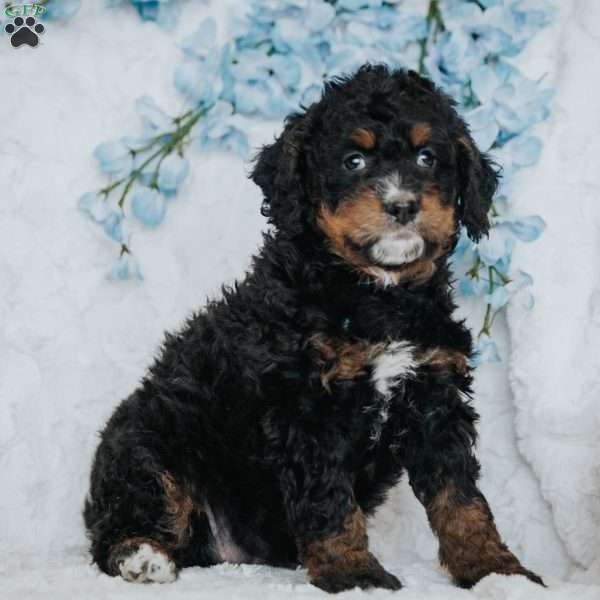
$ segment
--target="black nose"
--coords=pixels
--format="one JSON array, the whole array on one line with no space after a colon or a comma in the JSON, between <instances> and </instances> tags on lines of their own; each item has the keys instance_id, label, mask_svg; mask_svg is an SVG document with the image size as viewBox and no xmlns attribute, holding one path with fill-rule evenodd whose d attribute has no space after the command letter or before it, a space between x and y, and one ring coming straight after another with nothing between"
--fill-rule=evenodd
<instances>
[{"instance_id":1,"label":"black nose","mask_svg":"<svg viewBox=\"0 0 600 600\"><path fill-rule=\"evenodd\" d=\"M419 211L419 206L417 201L412 201L407 203L388 203L384 204L384 210L391 215L400 223L404 225L413 220Z\"/></svg>"}]
</instances>

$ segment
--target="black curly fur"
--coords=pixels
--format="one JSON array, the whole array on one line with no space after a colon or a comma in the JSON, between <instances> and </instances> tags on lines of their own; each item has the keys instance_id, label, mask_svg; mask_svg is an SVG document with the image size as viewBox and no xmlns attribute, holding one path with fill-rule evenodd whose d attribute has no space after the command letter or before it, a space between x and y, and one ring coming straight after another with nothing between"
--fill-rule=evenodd
<instances>
[{"instance_id":1,"label":"black curly fur","mask_svg":"<svg viewBox=\"0 0 600 600\"><path fill-rule=\"evenodd\" d=\"M354 379L335 380L327 390L308 340L316 334L377 344L403 339L422 352L441 347L467 357L472 353L471 336L462 323L454 320L447 258L452 245L436 261L436 272L419 284L409 281L383 288L367 281L332 253L315 222L319 200L335 210L359 183L339 168L343 136L357 127L371 126L390 143L380 152L414 178L413 167L403 162L406 128L419 121L431 123L440 164L433 177L446 202L453 203L470 236L476 240L488 230L487 214L498 178L487 157L478 152L451 99L415 73L368 66L352 76L328 83L321 101L288 118L282 136L259 153L251 178L264 190L264 211L274 227L244 280L223 291L223 298L190 317L178 333L167 336L160 355L137 390L121 403L106 426L95 458L85 515L93 558L102 570L116 575L110 561L111 549L128 538L147 538L166 548L178 566L214 564L223 560L208 514L219 515L246 561L294 567L301 559L298 548L339 531L354 504L369 516L407 469L414 492L427 507L450 480L466 499L480 497L476 484L480 467L473 453L477 415L469 402L471 377L468 369L437 369L425 364L395 389L386 421L376 409L381 400L371 380L372 365ZM184 542L174 542L161 474L169 473L194 501ZM346 575L342 582L327 583L331 589L351 587L354 580Z\"/></svg>"}]
</instances>

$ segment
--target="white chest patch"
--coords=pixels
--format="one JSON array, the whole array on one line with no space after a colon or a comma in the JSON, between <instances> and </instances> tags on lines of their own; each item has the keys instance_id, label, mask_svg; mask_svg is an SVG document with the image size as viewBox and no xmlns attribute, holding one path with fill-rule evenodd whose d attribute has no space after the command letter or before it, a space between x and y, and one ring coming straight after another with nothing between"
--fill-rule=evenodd
<instances>
[{"instance_id":1,"label":"white chest patch","mask_svg":"<svg viewBox=\"0 0 600 600\"><path fill-rule=\"evenodd\" d=\"M389 396L395 386L405 379L413 375L417 362L414 356L414 351L412 347L409 343L403 341L401 342L393 342L388 345L385 351L376 357L373 362L373 374L372 379L376 389L384 396Z\"/></svg>"},{"instance_id":2,"label":"white chest patch","mask_svg":"<svg viewBox=\"0 0 600 600\"><path fill-rule=\"evenodd\" d=\"M387 346L386 350L375 358L372 364L373 368L372 381L379 395L373 405L365 408L365 412L374 413L374 418L370 437L373 442L377 442L380 438L383 426L388 420L390 403L392 398L394 388L401 384L405 380L413 376L417 365L412 346L407 342L392 342Z\"/></svg>"},{"instance_id":3,"label":"white chest patch","mask_svg":"<svg viewBox=\"0 0 600 600\"><path fill-rule=\"evenodd\" d=\"M121 575L126 581L138 583L165 583L172 582L176 579L177 573L175 564L163 553L153 548L150 544L142 543L136 551L119 563L119 568Z\"/></svg>"}]
</instances>

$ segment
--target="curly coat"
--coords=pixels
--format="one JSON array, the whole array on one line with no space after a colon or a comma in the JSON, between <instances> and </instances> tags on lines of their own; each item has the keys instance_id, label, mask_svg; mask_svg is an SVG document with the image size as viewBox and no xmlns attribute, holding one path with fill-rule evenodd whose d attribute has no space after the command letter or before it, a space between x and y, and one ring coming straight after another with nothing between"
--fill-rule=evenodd
<instances>
[{"instance_id":1,"label":"curly coat","mask_svg":"<svg viewBox=\"0 0 600 600\"><path fill-rule=\"evenodd\" d=\"M124 568L125 561L145 544L168 559L174 568L231 561L307 567L311 583L333 592L356 586L398 588L401 583L369 553L365 522L405 470L440 542L440 558L458 584L469 587L490 572L519 573L539 582L501 542L488 506L476 484L480 468L474 453L477 414L470 403L472 340L463 323L455 320L448 264L462 222L473 241L488 233L488 214L498 177L488 157L478 151L452 100L417 73L366 65L353 75L327 83L321 100L287 119L282 135L259 153L251 176L264 192L263 212L273 226L244 281L223 290L223 298L190 317L178 333L167 335L160 354L137 390L119 405L103 431L93 467L85 515L93 559L104 572L134 580L152 579L143 566L133 573Z\"/></svg>"}]
</instances>

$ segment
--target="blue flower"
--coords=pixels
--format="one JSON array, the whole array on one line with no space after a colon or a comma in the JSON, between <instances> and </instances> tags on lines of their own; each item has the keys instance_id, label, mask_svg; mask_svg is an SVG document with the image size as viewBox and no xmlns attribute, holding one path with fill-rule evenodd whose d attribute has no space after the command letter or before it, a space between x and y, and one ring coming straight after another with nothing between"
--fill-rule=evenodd
<instances>
[{"instance_id":1,"label":"blue flower","mask_svg":"<svg viewBox=\"0 0 600 600\"><path fill-rule=\"evenodd\" d=\"M133 159L130 150L122 140L109 142L98 145L94 151L94 155L99 162L100 169L104 172L117 177L122 177L130 173Z\"/></svg>"},{"instance_id":2,"label":"blue flower","mask_svg":"<svg viewBox=\"0 0 600 600\"><path fill-rule=\"evenodd\" d=\"M233 107L230 103L220 100L204 118L199 125L199 144L201 148L208 151L216 149L230 150L245 158L249 152L249 146L246 134L241 128L239 120L233 113Z\"/></svg>"},{"instance_id":3,"label":"blue flower","mask_svg":"<svg viewBox=\"0 0 600 600\"><path fill-rule=\"evenodd\" d=\"M142 280L143 278L142 274L137 261L130 253L124 252L113 265L109 274L108 278L112 280L129 280L133 279Z\"/></svg>"},{"instance_id":4,"label":"blue flower","mask_svg":"<svg viewBox=\"0 0 600 600\"><path fill-rule=\"evenodd\" d=\"M483 264L488 267L494 267L502 272L506 272L510 262L515 242L514 238L507 229L496 227L491 229L489 237L483 239L479 242L478 249L478 255Z\"/></svg>"},{"instance_id":5,"label":"blue flower","mask_svg":"<svg viewBox=\"0 0 600 600\"><path fill-rule=\"evenodd\" d=\"M72 17L79 9L81 5L81 0L48 0L44 5L46 12L42 15L46 18L53 19L66 19Z\"/></svg>"},{"instance_id":6,"label":"blue flower","mask_svg":"<svg viewBox=\"0 0 600 600\"><path fill-rule=\"evenodd\" d=\"M135 107L146 129L153 134L159 131L166 132L172 130L174 126L173 121L165 112L160 109L154 100L150 97L145 95L135 100Z\"/></svg>"},{"instance_id":7,"label":"blue flower","mask_svg":"<svg viewBox=\"0 0 600 600\"><path fill-rule=\"evenodd\" d=\"M184 158L175 153L171 153L161 162L157 183L159 190L168 197L176 193L178 188L188 175L189 171L189 162Z\"/></svg>"},{"instance_id":8,"label":"blue flower","mask_svg":"<svg viewBox=\"0 0 600 600\"><path fill-rule=\"evenodd\" d=\"M189 56L194 58L205 59L209 52L214 49L216 42L216 33L217 29L214 17L206 17L200 24L196 31L184 39L181 45L182 50Z\"/></svg>"},{"instance_id":9,"label":"blue flower","mask_svg":"<svg viewBox=\"0 0 600 600\"><path fill-rule=\"evenodd\" d=\"M200 60L188 60L176 68L175 73L175 87L192 102L197 105L209 106L217 101L224 88L223 80L220 76L221 64L221 55L219 51L214 50L209 53L206 59Z\"/></svg>"},{"instance_id":10,"label":"blue flower","mask_svg":"<svg viewBox=\"0 0 600 600\"><path fill-rule=\"evenodd\" d=\"M531 242L537 240L544 230L546 225L544 221L541 217L534 215L535 216L522 217L510 216L496 217L493 222L498 226L494 229L500 229L502 226L508 228L519 240L526 242Z\"/></svg>"},{"instance_id":11,"label":"blue flower","mask_svg":"<svg viewBox=\"0 0 600 600\"><path fill-rule=\"evenodd\" d=\"M122 211L118 210L111 210L111 211L102 223L103 228L106 235L116 242L123 244L127 244L129 239L129 234L124 225L124 220Z\"/></svg>"},{"instance_id":12,"label":"blue flower","mask_svg":"<svg viewBox=\"0 0 600 600\"><path fill-rule=\"evenodd\" d=\"M108 205L107 199L104 195L93 192L89 192L80 197L78 204L78 207L80 211L93 221L99 224L104 222L108 217L111 211L110 207Z\"/></svg>"},{"instance_id":13,"label":"blue flower","mask_svg":"<svg viewBox=\"0 0 600 600\"><path fill-rule=\"evenodd\" d=\"M134 215L140 222L148 227L155 228L163 222L166 212L166 202L164 197L155 189L144 187L135 191L131 199L131 208Z\"/></svg>"},{"instance_id":14,"label":"blue flower","mask_svg":"<svg viewBox=\"0 0 600 600\"><path fill-rule=\"evenodd\" d=\"M148 20L155 21L165 29L172 29L175 25L177 21L177 14L179 8L174 0L131 0L136 9L143 20Z\"/></svg>"},{"instance_id":15,"label":"blue flower","mask_svg":"<svg viewBox=\"0 0 600 600\"><path fill-rule=\"evenodd\" d=\"M466 276L461 278L459 282L459 290L461 294L466 297L473 296L480 296L484 295L489 288L487 282L482 279L476 279Z\"/></svg>"},{"instance_id":16,"label":"blue flower","mask_svg":"<svg viewBox=\"0 0 600 600\"><path fill-rule=\"evenodd\" d=\"M486 303L491 305L492 310L495 312L499 310L507 304L510 299L510 294L508 289L504 285L500 285L495 288L493 292L485 295L484 298Z\"/></svg>"},{"instance_id":17,"label":"blue flower","mask_svg":"<svg viewBox=\"0 0 600 600\"><path fill-rule=\"evenodd\" d=\"M482 335L478 339L475 345L475 349L474 355L469 362L472 367L476 367L485 362L494 363L502 362L501 361L496 343L486 335Z\"/></svg>"}]
</instances>

